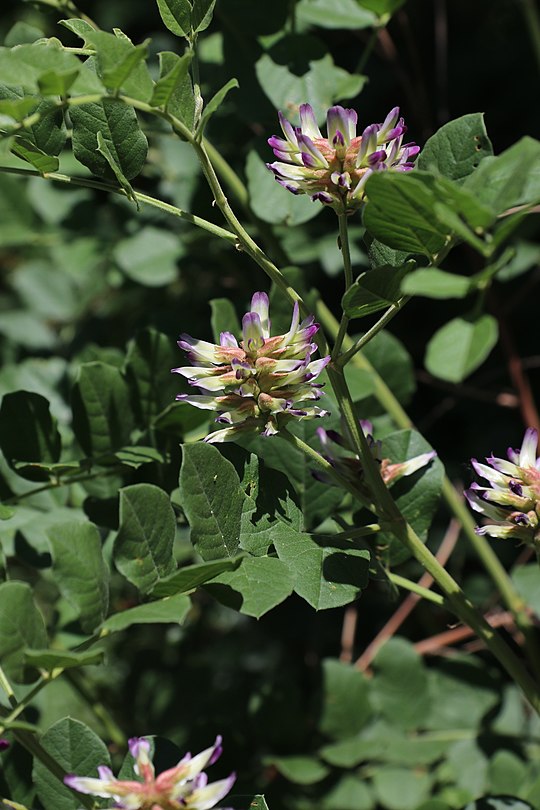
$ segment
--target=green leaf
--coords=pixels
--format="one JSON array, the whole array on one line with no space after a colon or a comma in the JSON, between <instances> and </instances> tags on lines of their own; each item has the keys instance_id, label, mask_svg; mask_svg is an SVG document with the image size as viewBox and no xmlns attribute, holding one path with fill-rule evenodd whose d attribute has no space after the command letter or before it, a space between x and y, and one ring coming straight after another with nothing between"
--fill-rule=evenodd
<instances>
[{"instance_id":1,"label":"green leaf","mask_svg":"<svg viewBox=\"0 0 540 810\"><path fill-rule=\"evenodd\" d=\"M58 158L49 156L42 150L37 147L33 144L22 139L15 139L11 149L11 152L33 166L38 171L43 174L57 171L59 164Z\"/></svg>"},{"instance_id":2,"label":"green leaf","mask_svg":"<svg viewBox=\"0 0 540 810\"><path fill-rule=\"evenodd\" d=\"M24 653L29 648L41 649L47 646L47 637L43 617L33 601L32 590L28 584L16 581L9 581L0 584L0 665L4 670L8 678L16 682L22 682L26 681L25 672L25 662Z\"/></svg>"},{"instance_id":3,"label":"green leaf","mask_svg":"<svg viewBox=\"0 0 540 810\"><path fill-rule=\"evenodd\" d=\"M53 70L43 73L38 79L38 88L41 94L46 95L52 95L67 96L72 86L76 81L79 75L79 71L75 70L70 70L60 71Z\"/></svg>"},{"instance_id":4,"label":"green leaf","mask_svg":"<svg viewBox=\"0 0 540 810\"><path fill-rule=\"evenodd\" d=\"M83 451L90 457L98 457L115 451L128 444L133 423L129 391L126 382L119 369L104 363L96 361L81 365L72 393L73 427L76 437Z\"/></svg>"},{"instance_id":5,"label":"green leaf","mask_svg":"<svg viewBox=\"0 0 540 810\"><path fill-rule=\"evenodd\" d=\"M102 663L104 658L105 652L101 649L90 650L83 652L76 652L72 651L47 649L43 650L26 650L24 656L25 662L29 665L39 669L51 672L57 668L66 669L76 668L89 665L96 665Z\"/></svg>"},{"instance_id":6,"label":"green leaf","mask_svg":"<svg viewBox=\"0 0 540 810\"><path fill-rule=\"evenodd\" d=\"M451 746L446 755L446 761L454 776L456 786L467 793L470 798L480 795L485 791L488 785L487 773L488 769L488 761L485 755L475 740L465 739L457 742Z\"/></svg>"},{"instance_id":7,"label":"green leaf","mask_svg":"<svg viewBox=\"0 0 540 810\"><path fill-rule=\"evenodd\" d=\"M132 447L125 447L111 454L110 459L100 459L100 464L111 463L120 463L133 469L137 469L145 464L156 462L163 463L165 458L162 453L150 446L137 445Z\"/></svg>"},{"instance_id":8,"label":"green leaf","mask_svg":"<svg viewBox=\"0 0 540 810\"><path fill-rule=\"evenodd\" d=\"M330 771L325 765L313 757L301 756L271 757L265 758L264 763L269 765L273 765L284 777L295 784L306 785L316 784L326 777Z\"/></svg>"},{"instance_id":9,"label":"green leaf","mask_svg":"<svg viewBox=\"0 0 540 810\"><path fill-rule=\"evenodd\" d=\"M439 504L444 474L444 467L438 458L434 458L425 466L412 475L397 481L392 487L392 494L401 512L421 539L425 540L434 515ZM402 462L432 450L430 446L420 434L413 430L402 430L387 435L382 442L382 458L389 458L392 463ZM377 535L377 544L382 546L384 550L382 555L395 565L407 559L410 555L403 545L388 532L382 532Z\"/></svg>"},{"instance_id":10,"label":"green leaf","mask_svg":"<svg viewBox=\"0 0 540 810\"><path fill-rule=\"evenodd\" d=\"M25 44L34 42L44 36L44 32L35 26L23 21L16 21L6 34L4 44L7 47L13 47L17 45Z\"/></svg>"},{"instance_id":11,"label":"green leaf","mask_svg":"<svg viewBox=\"0 0 540 810\"><path fill-rule=\"evenodd\" d=\"M103 624L101 632L107 634L121 631L133 625L140 624L182 624L191 607L191 603L188 597L183 594L176 594L163 599L134 607L117 613L109 617Z\"/></svg>"},{"instance_id":12,"label":"green leaf","mask_svg":"<svg viewBox=\"0 0 540 810\"><path fill-rule=\"evenodd\" d=\"M351 74L342 68L335 65L331 55L321 51L318 41L304 35L286 35L271 50L260 57L255 66L255 71L261 87L276 109L286 110L297 109L301 103L310 103L318 119L322 118L328 108L336 101L356 96L362 88L366 80L365 76ZM290 60L294 53L294 61Z\"/></svg>"},{"instance_id":13,"label":"green leaf","mask_svg":"<svg viewBox=\"0 0 540 810\"><path fill-rule=\"evenodd\" d=\"M518 566L512 573L512 580L518 592L526 602L528 607L538 616L540 616L540 578L537 564L531 564Z\"/></svg>"},{"instance_id":14,"label":"green leaf","mask_svg":"<svg viewBox=\"0 0 540 810\"><path fill-rule=\"evenodd\" d=\"M119 185L125 192L128 199L136 204L138 209L138 202L134 194L133 188L123 173L121 168L108 146L101 131L96 132L97 142L97 152L104 157L108 165L113 172Z\"/></svg>"},{"instance_id":15,"label":"green leaf","mask_svg":"<svg viewBox=\"0 0 540 810\"><path fill-rule=\"evenodd\" d=\"M194 33L196 33L206 29L212 20L216 0L192 0L193 8L191 14L191 26Z\"/></svg>"},{"instance_id":16,"label":"green leaf","mask_svg":"<svg viewBox=\"0 0 540 810\"><path fill-rule=\"evenodd\" d=\"M432 730L469 729L480 732L485 716L500 702L500 685L493 674L487 671L481 663L469 657L461 657L441 662L436 670L428 670L428 690L431 696L431 711L421 720L424 727Z\"/></svg>"},{"instance_id":17,"label":"green leaf","mask_svg":"<svg viewBox=\"0 0 540 810\"><path fill-rule=\"evenodd\" d=\"M153 84L147 68L143 61L147 58L149 40L137 46L133 45L127 36L118 30L116 36L107 32L92 29L86 30L83 36L86 43L95 49L98 72L104 84L109 90L116 91L123 89L127 95L147 103L152 96Z\"/></svg>"},{"instance_id":18,"label":"green leaf","mask_svg":"<svg viewBox=\"0 0 540 810\"><path fill-rule=\"evenodd\" d=\"M358 0L359 5L374 12L376 14L383 19L388 17L401 7L404 5L405 0Z\"/></svg>"},{"instance_id":19,"label":"green leaf","mask_svg":"<svg viewBox=\"0 0 540 810\"><path fill-rule=\"evenodd\" d=\"M178 87L186 78L192 58L191 52L186 53L181 57L172 52L161 52L158 54L160 62L160 77L155 84L150 102L150 106L160 107L167 111L169 103Z\"/></svg>"},{"instance_id":20,"label":"green leaf","mask_svg":"<svg viewBox=\"0 0 540 810\"><path fill-rule=\"evenodd\" d=\"M180 57L171 52L162 52L160 55L160 76L165 77L179 69L180 74L171 91L168 97L167 110L169 112L182 121L188 128L191 132L193 128L195 117L195 97L191 80L184 62L181 68L178 68L178 63L180 59L184 59L188 54Z\"/></svg>"},{"instance_id":21,"label":"green leaf","mask_svg":"<svg viewBox=\"0 0 540 810\"><path fill-rule=\"evenodd\" d=\"M61 450L61 440L56 421L50 414L49 401L39 394L26 391L18 391L4 395L0 407L0 447L9 463L13 460L32 462L58 462Z\"/></svg>"},{"instance_id":22,"label":"green leaf","mask_svg":"<svg viewBox=\"0 0 540 810\"><path fill-rule=\"evenodd\" d=\"M221 105L230 90L239 86L237 79L232 78L218 91L216 93L205 106L203 111L197 133L202 134L207 124L211 117Z\"/></svg>"},{"instance_id":23,"label":"green leaf","mask_svg":"<svg viewBox=\"0 0 540 810\"><path fill-rule=\"evenodd\" d=\"M243 557L239 555L238 557L191 565L180 568L171 575L159 581L152 591L152 597L168 597L179 593L184 594L211 580L220 573L237 569Z\"/></svg>"},{"instance_id":24,"label":"green leaf","mask_svg":"<svg viewBox=\"0 0 540 810\"><path fill-rule=\"evenodd\" d=\"M324 28L352 29L356 30L373 26L377 23L377 19L371 12L364 9L354 0L302 0L296 7L296 13L300 21L305 24L318 26Z\"/></svg>"},{"instance_id":25,"label":"green leaf","mask_svg":"<svg viewBox=\"0 0 540 810\"><path fill-rule=\"evenodd\" d=\"M133 408L139 425L149 427L155 418L165 407L173 402L179 384L170 370L178 360L175 345L167 336L151 328L147 328L137 334L128 346L125 363L125 371L128 383L133 393L132 400Z\"/></svg>"},{"instance_id":26,"label":"green leaf","mask_svg":"<svg viewBox=\"0 0 540 810\"><path fill-rule=\"evenodd\" d=\"M502 749L496 752L489 764L489 774L488 781L490 788L495 794L510 795L515 790L516 786L525 784L527 776L527 767L524 761L510 751Z\"/></svg>"},{"instance_id":27,"label":"green leaf","mask_svg":"<svg viewBox=\"0 0 540 810\"><path fill-rule=\"evenodd\" d=\"M429 774L419 772L409 769L386 767L373 769L373 786L375 794L381 805L389 810L414 810L429 797L430 789L433 779Z\"/></svg>"},{"instance_id":28,"label":"green leaf","mask_svg":"<svg viewBox=\"0 0 540 810\"><path fill-rule=\"evenodd\" d=\"M521 799L509 795L495 796L487 796L478 799L466 805L462 810L535 810L534 806Z\"/></svg>"},{"instance_id":29,"label":"green leaf","mask_svg":"<svg viewBox=\"0 0 540 810\"><path fill-rule=\"evenodd\" d=\"M66 773L75 773L79 776L97 777L97 767L111 765L109 753L105 744L90 728L80 721L70 718L63 718L52 725L40 738L40 744L56 761ZM46 810L77 810L81 805L80 797L70 789L37 758L34 760L33 777L39 798Z\"/></svg>"},{"instance_id":30,"label":"green leaf","mask_svg":"<svg viewBox=\"0 0 540 810\"><path fill-rule=\"evenodd\" d=\"M497 321L490 315L483 315L477 318L455 318L438 330L428 343L425 360L426 369L436 377L455 383L460 382L480 366L497 343L498 333Z\"/></svg>"},{"instance_id":31,"label":"green leaf","mask_svg":"<svg viewBox=\"0 0 540 810\"><path fill-rule=\"evenodd\" d=\"M143 593L149 592L160 578L170 575L175 567L173 555L173 546L176 529L176 518L168 496L161 488L150 484L137 484L120 489L120 521L119 530L114 543L113 558L117 569Z\"/></svg>"},{"instance_id":32,"label":"green leaf","mask_svg":"<svg viewBox=\"0 0 540 810\"><path fill-rule=\"evenodd\" d=\"M40 80L45 77L44 83L48 81L47 77L53 74L68 76L81 73L82 63L72 54L66 52L63 48L51 41L45 42L40 41L32 44L24 44L11 49L4 47L0 48L0 74L3 84L16 88L20 88L31 93L42 92L40 88ZM57 95L57 85L52 88L52 95Z\"/></svg>"},{"instance_id":33,"label":"green leaf","mask_svg":"<svg viewBox=\"0 0 540 810\"><path fill-rule=\"evenodd\" d=\"M138 283L148 287L158 287L174 282L178 276L177 260L182 254L182 246L177 236L167 231L150 226L146 226L140 229L132 236L119 242L114 251L114 256L117 262L127 277Z\"/></svg>"},{"instance_id":34,"label":"green leaf","mask_svg":"<svg viewBox=\"0 0 540 810\"><path fill-rule=\"evenodd\" d=\"M298 532L289 532L282 536L276 535L273 539L279 558L284 562L295 577L294 590L316 610L338 607L350 603L360 596L362 589L367 586L370 553L368 548L359 548L349 541L344 541L332 536L310 535Z\"/></svg>"},{"instance_id":35,"label":"green leaf","mask_svg":"<svg viewBox=\"0 0 540 810\"><path fill-rule=\"evenodd\" d=\"M165 25L170 31L178 36L185 37L189 37L191 33L191 17L192 7L189 0L157 0L160 15Z\"/></svg>"},{"instance_id":36,"label":"green leaf","mask_svg":"<svg viewBox=\"0 0 540 810\"><path fill-rule=\"evenodd\" d=\"M250 810L269 810L268 806L263 795L257 795L253 797L253 800L249 803Z\"/></svg>"},{"instance_id":37,"label":"green leaf","mask_svg":"<svg viewBox=\"0 0 540 810\"><path fill-rule=\"evenodd\" d=\"M284 563L277 559L269 557L245 557L236 570L220 574L204 586L207 591L222 603L249 616L259 618L282 602L291 594L293 587L293 579Z\"/></svg>"},{"instance_id":38,"label":"green leaf","mask_svg":"<svg viewBox=\"0 0 540 810\"><path fill-rule=\"evenodd\" d=\"M422 659L411 644L404 639L396 637L387 641L376 656L374 663L377 673L372 682L372 701L386 720L394 726L406 729L414 729L418 727L420 718L428 714L431 706L431 697L428 692L428 682Z\"/></svg>"},{"instance_id":39,"label":"green leaf","mask_svg":"<svg viewBox=\"0 0 540 810\"><path fill-rule=\"evenodd\" d=\"M37 120L31 125L26 127L14 143L19 143L21 147L29 149L33 146L38 150L51 157L59 154L63 149L66 139L66 130L64 124L62 112L55 103L49 100L41 100L25 96L23 89L19 87L9 87L5 85L0 85L0 103L7 105L6 114L14 113L18 121L26 115L37 115ZM19 154L24 159L29 159Z\"/></svg>"},{"instance_id":40,"label":"green leaf","mask_svg":"<svg viewBox=\"0 0 540 810\"><path fill-rule=\"evenodd\" d=\"M235 335L241 335L241 327L234 305L229 299L222 298L210 300L212 333L216 343L219 343L220 333L227 331Z\"/></svg>"},{"instance_id":41,"label":"green leaf","mask_svg":"<svg viewBox=\"0 0 540 810\"><path fill-rule=\"evenodd\" d=\"M417 161L418 169L439 173L454 181L461 183L476 170L483 159L493 154L493 150L485 128L483 113L472 113L460 117L445 124L427 141L419 155Z\"/></svg>"},{"instance_id":42,"label":"green leaf","mask_svg":"<svg viewBox=\"0 0 540 810\"><path fill-rule=\"evenodd\" d=\"M351 319L364 317L396 303L402 295L400 287L402 281L405 277L416 265L415 261L410 261L398 268L386 264L361 274L345 294L342 300L342 305L346 315Z\"/></svg>"},{"instance_id":43,"label":"green leaf","mask_svg":"<svg viewBox=\"0 0 540 810\"><path fill-rule=\"evenodd\" d=\"M70 108L70 115L73 125L73 152L76 158L94 174L100 177L116 178L107 160L97 151L98 143L97 136L99 131L113 159L126 179L130 180L139 174L145 162L148 145L147 140L139 126L136 114L133 108L114 99L103 99L100 103L83 104Z\"/></svg>"},{"instance_id":44,"label":"green leaf","mask_svg":"<svg viewBox=\"0 0 540 810\"><path fill-rule=\"evenodd\" d=\"M323 663L323 696L322 711L319 723L319 728L321 732L335 739L340 739L352 736L362 729L372 715L372 709L369 697L369 685L365 676L351 665L340 662L334 659L325 659Z\"/></svg>"},{"instance_id":45,"label":"green leaf","mask_svg":"<svg viewBox=\"0 0 540 810\"><path fill-rule=\"evenodd\" d=\"M419 295L435 299L462 298L466 297L474 286L474 281L470 278L443 271L436 268L420 268L407 276L402 282L401 289L404 294L413 295Z\"/></svg>"},{"instance_id":46,"label":"green leaf","mask_svg":"<svg viewBox=\"0 0 540 810\"><path fill-rule=\"evenodd\" d=\"M372 810L375 803L368 786L363 776L358 777L351 775L346 775L342 777L326 795L322 807L326 810L348 810L353 807L357 810Z\"/></svg>"},{"instance_id":47,"label":"green leaf","mask_svg":"<svg viewBox=\"0 0 540 810\"><path fill-rule=\"evenodd\" d=\"M181 503L191 528L191 540L197 551L205 561L235 556L239 548L242 516L247 496L240 485L240 480L233 464L226 460L216 448L208 443L183 444L183 455L179 481Z\"/></svg>"},{"instance_id":48,"label":"green leaf","mask_svg":"<svg viewBox=\"0 0 540 810\"><path fill-rule=\"evenodd\" d=\"M291 226L301 224L310 220L322 212L322 205L312 201L307 195L294 195L282 187L275 179L255 150L251 150L248 155L245 169L250 200L250 206L256 216L266 222Z\"/></svg>"},{"instance_id":49,"label":"green leaf","mask_svg":"<svg viewBox=\"0 0 540 810\"><path fill-rule=\"evenodd\" d=\"M108 583L109 579L109 571L103 558L101 539L97 528L93 523L73 521L52 526L47 533L53 559L53 570L58 587L65 598L76 608L83 630L90 633L102 622L107 613L109 597Z\"/></svg>"},{"instance_id":50,"label":"green leaf","mask_svg":"<svg viewBox=\"0 0 540 810\"><path fill-rule=\"evenodd\" d=\"M481 203L490 205L498 214L513 206L536 204L540 199L540 142L530 137L524 137L497 157L491 157L484 159L476 171L466 180L465 188L473 193Z\"/></svg>"}]
</instances>

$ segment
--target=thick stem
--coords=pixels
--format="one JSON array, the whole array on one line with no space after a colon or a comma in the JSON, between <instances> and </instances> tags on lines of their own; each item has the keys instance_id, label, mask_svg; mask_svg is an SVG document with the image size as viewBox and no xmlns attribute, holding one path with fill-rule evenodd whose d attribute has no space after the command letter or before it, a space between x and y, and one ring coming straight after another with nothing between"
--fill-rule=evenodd
<instances>
[{"instance_id":1,"label":"thick stem","mask_svg":"<svg viewBox=\"0 0 540 810\"><path fill-rule=\"evenodd\" d=\"M338 214L339 232L339 239L338 244L342 254L345 282L345 290L347 293L353 282L352 266L348 233L347 213L344 205L343 210ZM347 315L343 312L337 335L332 353L332 357L335 363L340 355L342 344L347 332L349 321Z\"/></svg>"}]
</instances>

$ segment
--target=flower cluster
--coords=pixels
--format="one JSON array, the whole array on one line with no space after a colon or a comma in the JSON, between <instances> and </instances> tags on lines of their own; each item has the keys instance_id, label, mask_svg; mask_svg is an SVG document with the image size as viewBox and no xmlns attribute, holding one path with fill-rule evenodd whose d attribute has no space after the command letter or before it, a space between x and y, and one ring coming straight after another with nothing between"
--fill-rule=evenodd
<instances>
[{"instance_id":1,"label":"flower cluster","mask_svg":"<svg viewBox=\"0 0 540 810\"><path fill-rule=\"evenodd\" d=\"M312 198L341 211L344 205L349 212L357 209L364 201L366 181L373 172L387 170L408 171L413 168L413 160L421 148L413 143L403 144L403 137L407 129L397 107L393 108L381 124L372 124L366 127L361 136L356 136L357 112L336 105L327 111L327 138L323 137L317 124L312 107L304 103L300 108L300 127L295 127L279 112L279 118L284 138L274 136L268 140L278 161L266 165L274 174L277 181L294 194L306 193Z\"/></svg>"},{"instance_id":2,"label":"flower cluster","mask_svg":"<svg viewBox=\"0 0 540 810\"><path fill-rule=\"evenodd\" d=\"M232 773L228 778L209 784L203 769L217 760L221 753L221 737L217 736L215 744L192 758L188 752L176 766L156 776L153 764L150 758L150 742L145 738L133 738L129 740L129 751L135 761L134 770L137 776L141 777L142 781L116 779L109 767L103 766L98 768L99 778L91 778L69 775L64 778L65 784L79 792L105 798L112 798L115 802L113 807L127 810L210 810L230 791L236 777Z\"/></svg>"},{"instance_id":3,"label":"flower cluster","mask_svg":"<svg viewBox=\"0 0 540 810\"><path fill-rule=\"evenodd\" d=\"M245 314L242 322L243 340L239 343L230 332L221 332L219 345L195 339L183 333L177 345L185 351L192 365L171 370L188 379L190 384L200 389L205 393L190 395L178 394L177 399L203 409L218 411L216 421L229 426L209 435L205 441L214 443L230 440L240 432L257 432L267 436L275 434L290 420L324 416L326 412L315 406L306 407L305 402L319 399L323 393L321 387L314 382L329 361L329 356L316 360L310 359L318 347L312 340L319 328L312 315L300 323L298 303L295 304L290 329L286 334L270 337L269 298L263 291L253 294L250 311Z\"/></svg>"},{"instance_id":4,"label":"flower cluster","mask_svg":"<svg viewBox=\"0 0 540 810\"><path fill-rule=\"evenodd\" d=\"M472 509L498 522L477 528L478 534L504 538L513 537L532 544L539 538L540 488L540 458L537 458L538 431L530 427L526 432L520 449L509 448L507 452L508 460L491 456L486 458L487 466L472 458L471 463L478 476L489 483L486 487L474 482L465 494Z\"/></svg>"},{"instance_id":5,"label":"flower cluster","mask_svg":"<svg viewBox=\"0 0 540 810\"><path fill-rule=\"evenodd\" d=\"M365 481L362 463L356 454L350 440L336 431L319 428L317 432L325 458L341 476L355 486L366 499L371 500L371 493ZM373 438L373 424L367 420L361 420L360 424L368 443L373 458L378 462L381 476L386 485L390 486L401 478L412 474L422 467L428 464L436 455L435 451L426 452L404 462L392 463L390 459L382 457L382 442ZM316 478L328 483L332 483L331 479L325 477L324 473L314 473Z\"/></svg>"}]
</instances>

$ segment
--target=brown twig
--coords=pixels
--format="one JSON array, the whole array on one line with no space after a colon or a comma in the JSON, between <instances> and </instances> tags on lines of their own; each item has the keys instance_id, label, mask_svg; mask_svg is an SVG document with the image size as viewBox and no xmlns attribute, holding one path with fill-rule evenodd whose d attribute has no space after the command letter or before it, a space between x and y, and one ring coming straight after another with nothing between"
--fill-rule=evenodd
<instances>
[{"instance_id":1,"label":"brown twig","mask_svg":"<svg viewBox=\"0 0 540 810\"><path fill-rule=\"evenodd\" d=\"M419 642L414 645L416 651L421 655L440 655L447 648L476 635L473 630L467 626L460 625ZM514 618L510 612L505 611L494 614L485 616L486 621L494 628L503 627L510 630L515 630ZM522 637L520 634L514 638L519 642ZM482 644L482 648L486 646Z\"/></svg>"},{"instance_id":2,"label":"brown twig","mask_svg":"<svg viewBox=\"0 0 540 810\"><path fill-rule=\"evenodd\" d=\"M353 660L354 643L358 614L356 605L349 605L345 611L343 622L341 638L341 650L339 660L345 663L349 663Z\"/></svg>"},{"instance_id":3,"label":"brown twig","mask_svg":"<svg viewBox=\"0 0 540 810\"><path fill-rule=\"evenodd\" d=\"M422 598L416 594L410 593L382 628L355 663L356 668L363 672L367 670L381 646L394 635ZM447 530L436 555L437 560L444 566L449 558L459 537L460 529L460 522L452 518ZM418 584L428 589L433 584L433 579L430 574L424 573Z\"/></svg>"}]
</instances>

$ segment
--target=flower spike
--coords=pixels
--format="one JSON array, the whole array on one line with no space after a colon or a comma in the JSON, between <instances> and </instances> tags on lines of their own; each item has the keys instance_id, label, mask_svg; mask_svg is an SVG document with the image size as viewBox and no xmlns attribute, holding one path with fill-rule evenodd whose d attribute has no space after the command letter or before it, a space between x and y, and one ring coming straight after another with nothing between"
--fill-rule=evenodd
<instances>
[{"instance_id":1,"label":"flower spike","mask_svg":"<svg viewBox=\"0 0 540 810\"><path fill-rule=\"evenodd\" d=\"M507 452L508 460L492 456L486 458L487 464L479 463L475 458L470 461L478 478L488 482L487 486L474 482L464 493L472 509L497 523L485 525L476 529L477 534L503 538L513 538L532 545L537 544L540 540L539 518L540 514L540 458L537 458L538 434L537 429L529 428L525 433L520 450L509 448Z\"/></svg>"},{"instance_id":2,"label":"flower spike","mask_svg":"<svg viewBox=\"0 0 540 810\"><path fill-rule=\"evenodd\" d=\"M398 171L410 171L413 167L413 161L421 148L413 143L402 144L407 129L398 107L393 108L382 123L366 126L361 136L356 135L358 117L356 111L336 105L327 110L327 137L323 136L317 124L312 107L308 104L302 104L299 109L300 127L294 127L279 111L278 116L285 139L274 136L267 140L278 161L266 164L268 169L273 172L277 181L293 194L308 194L311 198L340 211L345 207L350 213L359 208L365 200L365 187L368 177L375 171L391 170Z\"/></svg>"},{"instance_id":3,"label":"flower spike","mask_svg":"<svg viewBox=\"0 0 540 810\"><path fill-rule=\"evenodd\" d=\"M270 335L269 300L265 292L257 292L252 297L251 310L244 315L242 322L242 339L239 344L231 333L221 333L219 346L181 334L178 344L193 365L172 369L187 379L191 385L200 389L202 393L178 395L177 399L199 408L217 411L216 421L227 426L211 434L205 440L212 443L228 441L240 433L253 432L268 436L274 435L290 421L324 416L326 411L306 403L323 397L322 384L314 382L329 362L329 357L311 359L318 348L313 339L319 328L312 315L300 322L298 302L294 305L290 329L285 334L274 336Z\"/></svg>"},{"instance_id":4,"label":"flower spike","mask_svg":"<svg viewBox=\"0 0 540 810\"><path fill-rule=\"evenodd\" d=\"M236 778L234 773L225 779L209 784L204 768L213 764L222 753L221 738L219 734L213 745L194 757L187 753L173 768L163 772L156 777L153 763L150 758L151 743L145 738L131 738L128 744L130 753L135 761L134 770L140 781L116 779L108 766L101 766L97 769L99 778L91 778L81 777L71 774L64 778L65 784L78 792L115 800L113 807L122 810L208 810L214 807L230 790Z\"/></svg>"}]
</instances>

